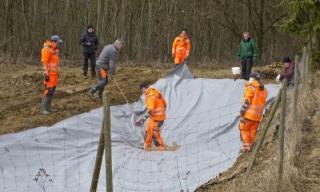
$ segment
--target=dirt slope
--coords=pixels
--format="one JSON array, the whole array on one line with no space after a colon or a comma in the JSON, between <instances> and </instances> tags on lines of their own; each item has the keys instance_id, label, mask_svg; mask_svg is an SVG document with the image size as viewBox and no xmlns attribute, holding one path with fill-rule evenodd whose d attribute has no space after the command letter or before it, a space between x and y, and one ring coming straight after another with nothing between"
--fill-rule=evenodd
<instances>
[{"instance_id":1,"label":"dirt slope","mask_svg":"<svg viewBox=\"0 0 320 192\"><path fill-rule=\"evenodd\" d=\"M20 131L31 128L44 125L50 125L73 115L88 111L101 105L99 101L95 102L91 100L84 94L87 88L95 84L98 80L90 80L92 79L83 80L81 76L81 67L75 66L63 67L57 91L52 105L59 111L51 115L47 116L39 114L41 98L43 92L42 75L40 66L24 65L0 64L0 85L1 89L0 96L0 134ZM138 88L140 81L145 80L149 80L153 81L157 79L165 73L167 69L138 68L130 67L120 68L119 66L118 71L117 80L131 102L137 100L140 94ZM126 103L113 83L110 83L107 89L109 93L111 105Z\"/></svg>"},{"instance_id":2,"label":"dirt slope","mask_svg":"<svg viewBox=\"0 0 320 192\"><path fill-rule=\"evenodd\" d=\"M85 94L86 89L98 82L96 79L92 80L91 79L83 80L81 74L81 62L65 62L65 66L62 66L62 70L56 94L53 101L53 107L59 111L46 117L40 113L40 104L43 91L42 76L41 66L32 64L13 64L8 60L0 59L0 134L16 132L39 126L51 125L73 115L82 113L101 106L100 100L94 101L90 100ZM135 101L140 97L139 85L142 80L146 80L154 82L169 71L171 67L123 67L120 65L117 70L116 78L118 82L128 98L130 103ZM196 77L218 78L231 77L230 70L209 70L205 68L201 69L193 68ZM125 102L118 89L112 81L107 87L109 98L111 105L125 104Z\"/></svg>"}]
</instances>

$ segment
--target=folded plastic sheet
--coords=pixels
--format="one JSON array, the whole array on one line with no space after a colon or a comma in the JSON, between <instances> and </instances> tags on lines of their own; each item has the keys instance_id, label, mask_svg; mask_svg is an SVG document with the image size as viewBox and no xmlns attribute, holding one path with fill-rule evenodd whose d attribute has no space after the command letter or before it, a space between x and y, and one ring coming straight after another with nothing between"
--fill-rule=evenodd
<instances>
[{"instance_id":1,"label":"folded plastic sheet","mask_svg":"<svg viewBox=\"0 0 320 192\"><path fill-rule=\"evenodd\" d=\"M180 66L170 72L163 78L158 80L153 86L161 91L168 104L167 113L168 117L161 129L161 134L166 144L172 146L174 150L162 152L155 151L149 152L142 150L144 133L144 126L138 127L133 124L134 118L132 107L136 113L141 113L144 109L143 97L137 102L131 105L111 106L112 148L113 177L114 191L130 191L134 192L155 191L174 192L184 190L193 191L199 186L231 167L239 155L241 144L238 127L240 103L244 90L244 81L227 79L193 79L192 75L186 66ZM49 127L40 127L19 133L0 136L0 191L7 192L43 191L42 186L49 192L89 192L102 122L102 107L64 120ZM44 168L49 176L41 178L53 179L51 183L48 179L43 185L33 181L40 168ZM267 85L269 103L276 96L279 89L278 85ZM105 167L103 163L98 187L98 191L105 191Z\"/></svg>"}]
</instances>

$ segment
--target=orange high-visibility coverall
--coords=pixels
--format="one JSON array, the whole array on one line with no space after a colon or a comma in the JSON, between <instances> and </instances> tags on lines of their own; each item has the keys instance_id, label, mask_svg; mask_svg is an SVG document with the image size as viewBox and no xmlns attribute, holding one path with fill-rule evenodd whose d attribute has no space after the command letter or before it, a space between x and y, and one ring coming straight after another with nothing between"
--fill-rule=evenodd
<instances>
[{"instance_id":1,"label":"orange high-visibility coverall","mask_svg":"<svg viewBox=\"0 0 320 192\"><path fill-rule=\"evenodd\" d=\"M174 55L174 62L176 65L181 64L184 62L187 57L189 57L190 51L190 47L191 47L190 43L190 39L186 36L184 38L182 34L181 34L175 38L173 42L172 49L172 55Z\"/></svg>"},{"instance_id":2,"label":"orange high-visibility coverall","mask_svg":"<svg viewBox=\"0 0 320 192\"><path fill-rule=\"evenodd\" d=\"M47 96L48 94L53 95L53 94L58 83L59 67L59 51L56 46L57 45L53 44L50 40L47 40L44 44L44 46L41 51L41 61L43 65L44 72L48 75L49 79L49 81L44 81L45 89L44 96Z\"/></svg>"},{"instance_id":3,"label":"orange high-visibility coverall","mask_svg":"<svg viewBox=\"0 0 320 192\"><path fill-rule=\"evenodd\" d=\"M243 149L248 151L255 140L256 134L257 129L262 118L263 113L266 103L267 96L268 94L266 89L265 88L261 89L260 87L260 83L257 81L253 81L252 83L248 83L246 86L243 101L247 101L249 104L244 114L241 119L240 124L240 130L243 143Z\"/></svg>"},{"instance_id":4,"label":"orange high-visibility coverall","mask_svg":"<svg viewBox=\"0 0 320 192\"><path fill-rule=\"evenodd\" d=\"M146 135L144 147L147 150L151 150L152 138L153 137L156 139L159 151L160 150L164 150L164 143L162 138L160 134L160 128L166 118L166 102L159 91L153 88L149 88L144 94L146 99L146 104L148 113L150 114L150 118L148 120L146 127Z\"/></svg>"}]
</instances>

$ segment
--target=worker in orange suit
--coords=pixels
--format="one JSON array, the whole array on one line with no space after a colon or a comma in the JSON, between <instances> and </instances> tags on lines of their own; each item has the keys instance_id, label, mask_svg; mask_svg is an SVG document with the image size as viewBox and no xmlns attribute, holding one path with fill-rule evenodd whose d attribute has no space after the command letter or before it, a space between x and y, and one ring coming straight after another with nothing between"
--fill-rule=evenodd
<instances>
[{"instance_id":1,"label":"worker in orange suit","mask_svg":"<svg viewBox=\"0 0 320 192\"><path fill-rule=\"evenodd\" d=\"M259 127L260 122L262 118L266 103L268 93L261 81L260 74L256 72L250 74L249 84L247 82L244 95L242 102L243 103L240 112L240 125L239 125L243 144L241 151L245 152L250 151L253 144L255 140L257 128Z\"/></svg>"},{"instance_id":2,"label":"worker in orange suit","mask_svg":"<svg viewBox=\"0 0 320 192\"><path fill-rule=\"evenodd\" d=\"M179 65L185 63L189 57L191 44L190 46L190 40L188 36L187 31L186 29L183 29L181 33L174 39L172 47L172 56L174 60L174 64Z\"/></svg>"},{"instance_id":3,"label":"worker in orange suit","mask_svg":"<svg viewBox=\"0 0 320 192\"><path fill-rule=\"evenodd\" d=\"M141 125L148 119L146 127L146 132L144 145L144 149L151 152L152 142L153 139L155 146L157 146L159 151L164 151L165 149L165 145L163 140L160 134L160 129L163 124L165 119L166 119L166 105L167 107L166 101L161 94L159 90L156 89L148 86L150 85L144 81L140 86L140 90L144 93L145 99L145 101L147 109L143 116L136 121L136 125Z\"/></svg>"},{"instance_id":4,"label":"worker in orange suit","mask_svg":"<svg viewBox=\"0 0 320 192\"><path fill-rule=\"evenodd\" d=\"M52 111L51 105L53 96L57 85L58 84L59 70L59 62L60 58L59 54L58 45L63 42L62 41L58 35L52 35L51 38L44 43L44 46L41 51L41 61L43 65L44 73L43 71L44 79L44 83L45 89L44 94L42 100L42 111L41 109L42 114L47 115L51 113Z\"/></svg>"}]
</instances>

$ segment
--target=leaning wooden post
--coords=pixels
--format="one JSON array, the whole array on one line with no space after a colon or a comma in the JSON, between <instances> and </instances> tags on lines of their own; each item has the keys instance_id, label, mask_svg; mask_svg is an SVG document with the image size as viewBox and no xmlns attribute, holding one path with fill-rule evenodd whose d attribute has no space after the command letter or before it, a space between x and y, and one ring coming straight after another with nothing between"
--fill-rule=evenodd
<instances>
[{"instance_id":1,"label":"leaning wooden post","mask_svg":"<svg viewBox=\"0 0 320 192\"><path fill-rule=\"evenodd\" d=\"M276 111L278 107L281 100L281 95L282 89L280 89L277 96L276 101L272 108L266 123L262 132L262 134L261 138L257 141L257 145L254 148L254 150L251 158L249 162L247 170L247 174L249 174L251 170L257 156L257 155L261 148L268 130L274 117Z\"/></svg>"},{"instance_id":2,"label":"leaning wooden post","mask_svg":"<svg viewBox=\"0 0 320 192\"><path fill-rule=\"evenodd\" d=\"M295 123L296 124L296 128L298 128L298 99L299 95L297 94L299 94L298 90L299 86L299 57L297 56L295 56L295 62L294 79L294 94L293 107Z\"/></svg>"},{"instance_id":3,"label":"leaning wooden post","mask_svg":"<svg viewBox=\"0 0 320 192\"><path fill-rule=\"evenodd\" d=\"M302 85L303 83L303 90L305 90L306 86L305 87L306 83L306 79L307 80L306 76L307 72L307 67L308 59L309 59L307 55L307 49L305 46L303 49L303 57L302 61L303 67L303 72L302 70L303 77L302 75L303 80Z\"/></svg>"},{"instance_id":4,"label":"leaning wooden post","mask_svg":"<svg viewBox=\"0 0 320 192\"><path fill-rule=\"evenodd\" d=\"M102 125L101 129L99 142L98 147L95 164L94 170L91 183L90 192L96 192L100 174L102 159L103 159L104 145L105 147L104 140L104 124L103 122ZM104 120L102 121L104 122Z\"/></svg>"},{"instance_id":5,"label":"leaning wooden post","mask_svg":"<svg viewBox=\"0 0 320 192\"><path fill-rule=\"evenodd\" d=\"M106 191L108 192L112 192L113 188L112 179L112 164L111 159L112 161L111 152L111 133L110 112L110 107L108 101L106 92L104 92L103 95L103 120L98 147L94 170L90 189L90 192L96 192L100 174L101 167L103 156L104 150L105 152L106 174Z\"/></svg>"},{"instance_id":6,"label":"leaning wooden post","mask_svg":"<svg viewBox=\"0 0 320 192\"><path fill-rule=\"evenodd\" d=\"M280 123L279 134L279 151L278 170L278 176L277 191L280 191L282 180L283 172L283 168L284 150L284 138L285 126L286 108L286 94L287 86L288 82L286 78L285 80L284 78L282 86L281 103Z\"/></svg>"},{"instance_id":7,"label":"leaning wooden post","mask_svg":"<svg viewBox=\"0 0 320 192\"><path fill-rule=\"evenodd\" d=\"M105 148L104 146L105 151L105 155L106 175L106 192L112 192L113 190L113 186L112 167L112 157L111 138L111 123L110 112L110 108L107 96L107 92L105 90L103 93L103 104L104 120L105 118L104 125L104 140Z\"/></svg>"}]
</instances>

